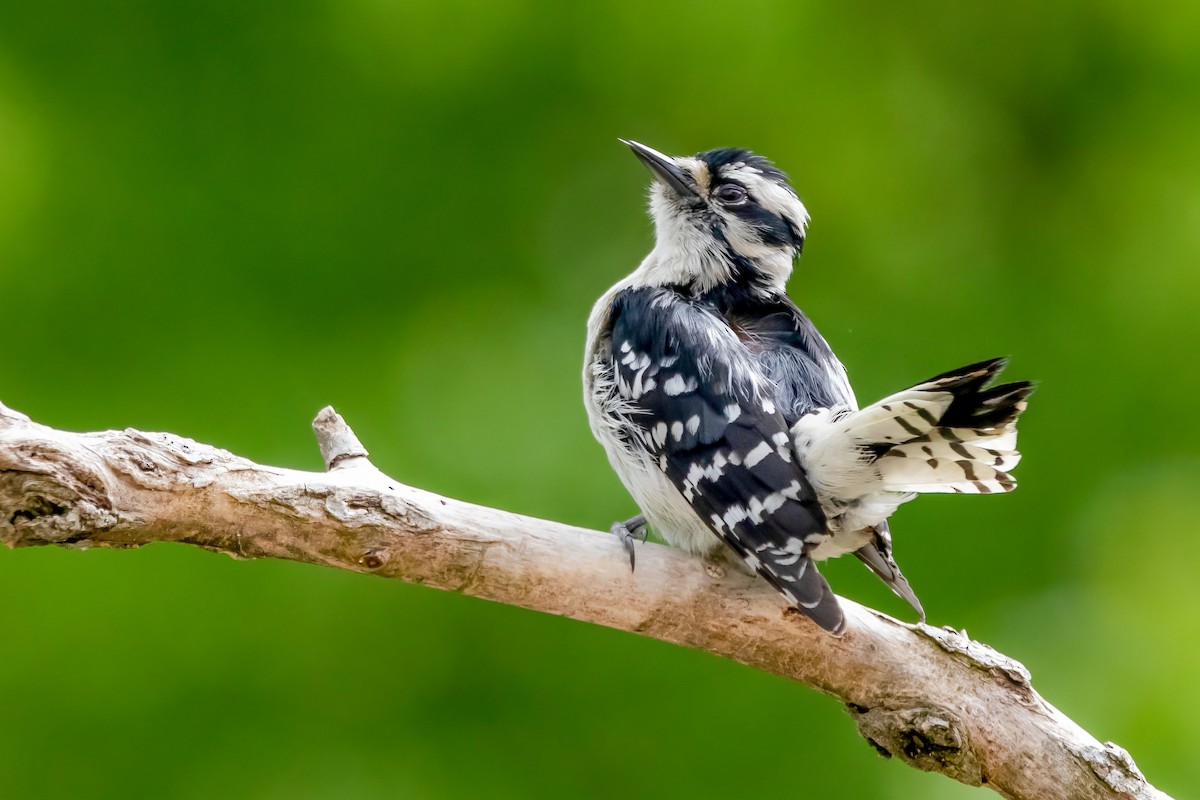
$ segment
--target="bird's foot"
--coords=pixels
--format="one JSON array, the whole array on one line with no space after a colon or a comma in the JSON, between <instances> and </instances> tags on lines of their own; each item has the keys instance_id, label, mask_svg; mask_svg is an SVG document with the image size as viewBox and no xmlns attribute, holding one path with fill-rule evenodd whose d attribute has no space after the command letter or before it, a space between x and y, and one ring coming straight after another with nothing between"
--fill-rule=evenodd
<instances>
[{"instance_id":1,"label":"bird's foot","mask_svg":"<svg viewBox=\"0 0 1200 800\"><path fill-rule=\"evenodd\" d=\"M623 522L614 523L610 529L613 534L617 536L629 554L631 571L635 570L635 540L645 542L648 534L648 528L645 516L640 514Z\"/></svg>"}]
</instances>

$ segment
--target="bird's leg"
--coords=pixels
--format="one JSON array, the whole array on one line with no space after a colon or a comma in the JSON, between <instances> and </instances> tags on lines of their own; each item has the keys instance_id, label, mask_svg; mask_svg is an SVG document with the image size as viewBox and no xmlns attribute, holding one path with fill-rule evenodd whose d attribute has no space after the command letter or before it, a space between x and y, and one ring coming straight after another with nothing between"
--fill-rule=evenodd
<instances>
[{"instance_id":1,"label":"bird's leg","mask_svg":"<svg viewBox=\"0 0 1200 800\"><path fill-rule=\"evenodd\" d=\"M629 554L631 570L635 569L635 550L634 543L635 539L645 542L648 534L647 518L641 513L623 522L614 523L610 529L613 534L617 536L625 547Z\"/></svg>"}]
</instances>

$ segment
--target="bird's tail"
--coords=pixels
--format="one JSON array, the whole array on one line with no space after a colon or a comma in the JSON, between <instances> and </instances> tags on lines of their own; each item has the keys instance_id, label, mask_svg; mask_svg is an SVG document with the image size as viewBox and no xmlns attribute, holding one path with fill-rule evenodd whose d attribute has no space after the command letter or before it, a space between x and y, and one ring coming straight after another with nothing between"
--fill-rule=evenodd
<instances>
[{"instance_id":1,"label":"bird's tail","mask_svg":"<svg viewBox=\"0 0 1200 800\"><path fill-rule=\"evenodd\" d=\"M1024 409L1033 384L1020 382L987 387L1007 363L1002 359L994 359L941 374L855 412L826 412L805 416L793 428L797 454L824 503L831 522L842 516L841 530L858 530L878 524L898 506L918 493L952 492L984 494L1010 491L1017 486L1010 472L1021 458L1016 448L1016 419Z\"/></svg>"}]
</instances>

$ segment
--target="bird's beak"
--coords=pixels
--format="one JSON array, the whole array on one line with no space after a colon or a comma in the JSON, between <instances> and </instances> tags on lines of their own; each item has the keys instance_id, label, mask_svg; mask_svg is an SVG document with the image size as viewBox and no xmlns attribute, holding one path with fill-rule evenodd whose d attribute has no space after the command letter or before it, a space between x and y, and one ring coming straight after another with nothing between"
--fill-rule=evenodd
<instances>
[{"instance_id":1,"label":"bird's beak","mask_svg":"<svg viewBox=\"0 0 1200 800\"><path fill-rule=\"evenodd\" d=\"M630 147L637 158L655 174L656 178L675 191L678 196L683 199L698 199L699 195L681 168L676 164L672 158L654 149L634 141L620 139L618 140Z\"/></svg>"}]
</instances>

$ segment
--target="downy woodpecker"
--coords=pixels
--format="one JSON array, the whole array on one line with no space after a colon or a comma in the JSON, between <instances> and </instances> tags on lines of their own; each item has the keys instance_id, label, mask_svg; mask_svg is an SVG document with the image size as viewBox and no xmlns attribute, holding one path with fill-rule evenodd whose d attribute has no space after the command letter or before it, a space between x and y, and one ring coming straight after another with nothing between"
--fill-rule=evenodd
<instances>
[{"instance_id":1,"label":"downy woodpecker","mask_svg":"<svg viewBox=\"0 0 1200 800\"><path fill-rule=\"evenodd\" d=\"M695 553L708 553L724 543L796 607L826 630L839 634L845 623L838 601L813 562L853 552L924 618L922 607L894 561L887 518L902 503L927 492L994 493L1016 488L1009 471L1018 463L1015 422L1032 388L1028 381L988 387L1005 363L998 358L947 372L859 410L845 370L815 327L785 293L785 283L804 244L808 215L784 173L760 156L741 149L720 149L674 158L635 142L624 142L655 176L649 199L657 243L635 271L600 297L589 318L583 380L590 427L643 514L613 526L633 555L632 536L649 524L670 544Z\"/></svg>"}]
</instances>

